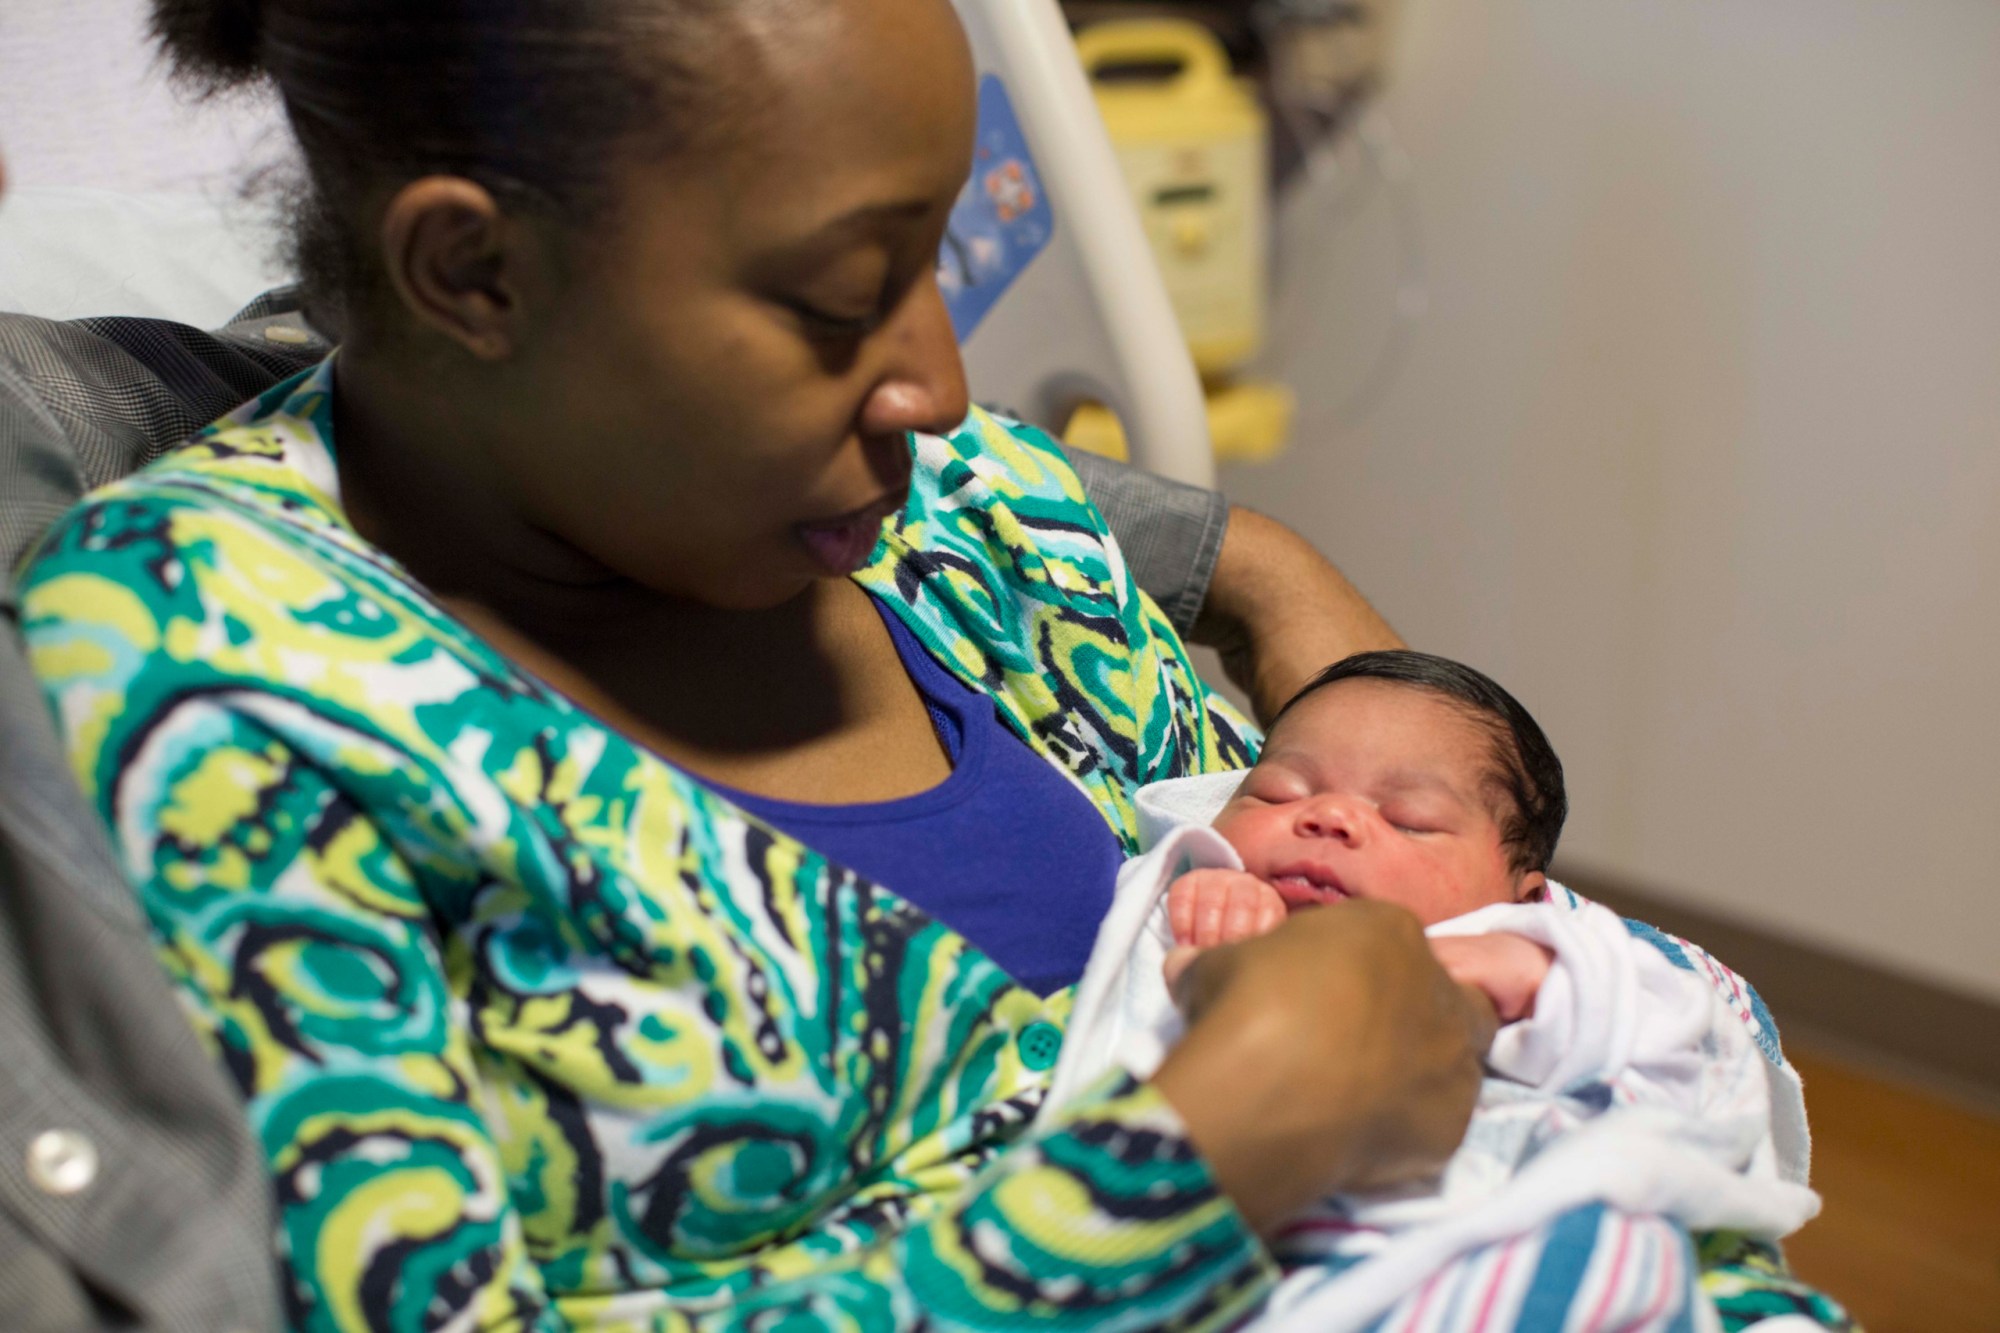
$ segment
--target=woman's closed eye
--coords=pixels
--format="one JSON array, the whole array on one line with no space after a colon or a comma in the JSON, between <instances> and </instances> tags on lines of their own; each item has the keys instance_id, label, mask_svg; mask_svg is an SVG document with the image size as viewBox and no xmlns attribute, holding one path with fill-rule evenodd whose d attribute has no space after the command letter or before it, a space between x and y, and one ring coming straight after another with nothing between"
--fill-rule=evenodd
<instances>
[{"instance_id":1,"label":"woman's closed eye","mask_svg":"<svg viewBox=\"0 0 2000 1333\"><path fill-rule=\"evenodd\" d=\"M832 340L864 337L881 326L885 312L879 306L859 314L848 314L826 309L807 301L787 298L783 304L798 320L806 336L817 339Z\"/></svg>"}]
</instances>

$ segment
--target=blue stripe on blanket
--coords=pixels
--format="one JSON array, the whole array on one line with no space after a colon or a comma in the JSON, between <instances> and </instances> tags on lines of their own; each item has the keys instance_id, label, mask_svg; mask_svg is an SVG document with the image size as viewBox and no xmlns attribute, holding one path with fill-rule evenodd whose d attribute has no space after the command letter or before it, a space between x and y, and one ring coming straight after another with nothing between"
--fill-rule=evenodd
<instances>
[{"instance_id":1,"label":"blue stripe on blanket","mask_svg":"<svg viewBox=\"0 0 2000 1333\"><path fill-rule=\"evenodd\" d=\"M1743 984L1751 1009L1759 1024L1755 1034L1760 1050L1771 1063L1782 1066L1786 1063L1783 1055L1775 1019L1754 986L1745 978Z\"/></svg>"},{"instance_id":2,"label":"blue stripe on blanket","mask_svg":"<svg viewBox=\"0 0 2000 1333\"><path fill-rule=\"evenodd\" d=\"M1770 1063L1781 1066L1785 1064L1775 1019L1753 985L1746 979L1740 978L1756 1025L1753 1035L1761 1052ZM1676 938L1647 923L1630 918L1623 918L1624 924L1630 934L1658 949L1673 965L1691 972L1699 970Z\"/></svg>"},{"instance_id":3,"label":"blue stripe on blanket","mask_svg":"<svg viewBox=\"0 0 2000 1333\"><path fill-rule=\"evenodd\" d=\"M1677 1227L1679 1243L1681 1247L1683 1271L1690 1278L1678 1311L1666 1333L1695 1333L1694 1311L1697 1305L1702 1299L1698 1289L1699 1262L1695 1253L1691 1238L1684 1229Z\"/></svg>"},{"instance_id":4,"label":"blue stripe on blanket","mask_svg":"<svg viewBox=\"0 0 2000 1333\"><path fill-rule=\"evenodd\" d=\"M1698 969L1675 938L1647 923L1631 918L1623 918L1624 925L1630 934L1654 946L1675 966L1691 972Z\"/></svg>"},{"instance_id":5,"label":"blue stripe on blanket","mask_svg":"<svg viewBox=\"0 0 2000 1333\"><path fill-rule=\"evenodd\" d=\"M1606 1209L1601 1203L1570 1210L1545 1228L1547 1236L1539 1264L1523 1299L1515 1325L1518 1330L1551 1330L1563 1328L1583 1277L1592 1260Z\"/></svg>"}]
</instances>

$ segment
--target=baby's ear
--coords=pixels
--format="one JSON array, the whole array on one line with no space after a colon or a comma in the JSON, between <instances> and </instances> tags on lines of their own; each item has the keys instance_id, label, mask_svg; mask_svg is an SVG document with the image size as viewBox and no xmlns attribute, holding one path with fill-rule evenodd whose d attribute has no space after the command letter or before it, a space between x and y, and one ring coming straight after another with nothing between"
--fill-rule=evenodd
<instances>
[{"instance_id":1,"label":"baby's ear","mask_svg":"<svg viewBox=\"0 0 2000 1333\"><path fill-rule=\"evenodd\" d=\"M1548 895L1546 874L1536 870L1524 876L1517 889L1517 903L1537 903L1546 902Z\"/></svg>"}]
</instances>

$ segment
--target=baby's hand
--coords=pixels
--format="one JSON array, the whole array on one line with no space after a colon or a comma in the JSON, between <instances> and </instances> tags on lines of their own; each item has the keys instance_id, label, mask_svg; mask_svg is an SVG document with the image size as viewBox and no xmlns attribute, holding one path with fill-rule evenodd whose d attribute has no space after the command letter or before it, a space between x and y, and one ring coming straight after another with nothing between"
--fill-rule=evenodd
<instances>
[{"instance_id":1,"label":"baby's hand","mask_svg":"<svg viewBox=\"0 0 2000 1333\"><path fill-rule=\"evenodd\" d=\"M1216 868L1192 870L1176 879L1167 892L1169 920L1176 944L1204 948L1262 935L1275 929L1286 918L1285 904L1273 887L1247 872Z\"/></svg>"},{"instance_id":2,"label":"baby's hand","mask_svg":"<svg viewBox=\"0 0 2000 1333\"><path fill-rule=\"evenodd\" d=\"M1501 1024L1512 1023L1532 1016L1539 989L1548 974L1554 956L1551 950L1525 937L1507 932L1472 936L1435 937L1429 940L1430 947L1447 974L1459 983L1477 988L1491 1000Z\"/></svg>"},{"instance_id":3,"label":"baby's hand","mask_svg":"<svg viewBox=\"0 0 2000 1333\"><path fill-rule=\"evenodd\" d=\"M1203 948L1254 937L1274 930L1286 917L1285 905L1273 887L1245 872L1216 868L1193 870L1179 877L1168 889L1168 915L1176 945L1164 961L1163 969L1169 988Z\"/></svg>"}]
</instances>

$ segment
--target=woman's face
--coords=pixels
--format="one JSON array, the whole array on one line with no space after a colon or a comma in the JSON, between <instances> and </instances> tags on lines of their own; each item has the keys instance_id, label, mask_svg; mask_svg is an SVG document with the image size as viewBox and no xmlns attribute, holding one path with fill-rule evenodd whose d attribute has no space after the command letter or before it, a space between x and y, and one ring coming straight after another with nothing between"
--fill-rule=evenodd
<instances>
[{"instance_id":1,"label":"woman's face","mask_svg":"<svg viewBox=\"0 0 2000 1333\"><path fill-rule=\"evenodd\" d=\"M911 471L907 432L949 430L967 414L966 386L934 266L949 213L969 169L974 113L972 67L948 0L821 0L805 4L741 6L713 69L712 129L696 147L622 168L612 216L571 234L563 284L532 323L515 371L535 425L494 450L501 483L524 518L618 573L657 590L729 609L771 607L865 562L887 514L901 505Z\"/></svg>"}]
</instances>

